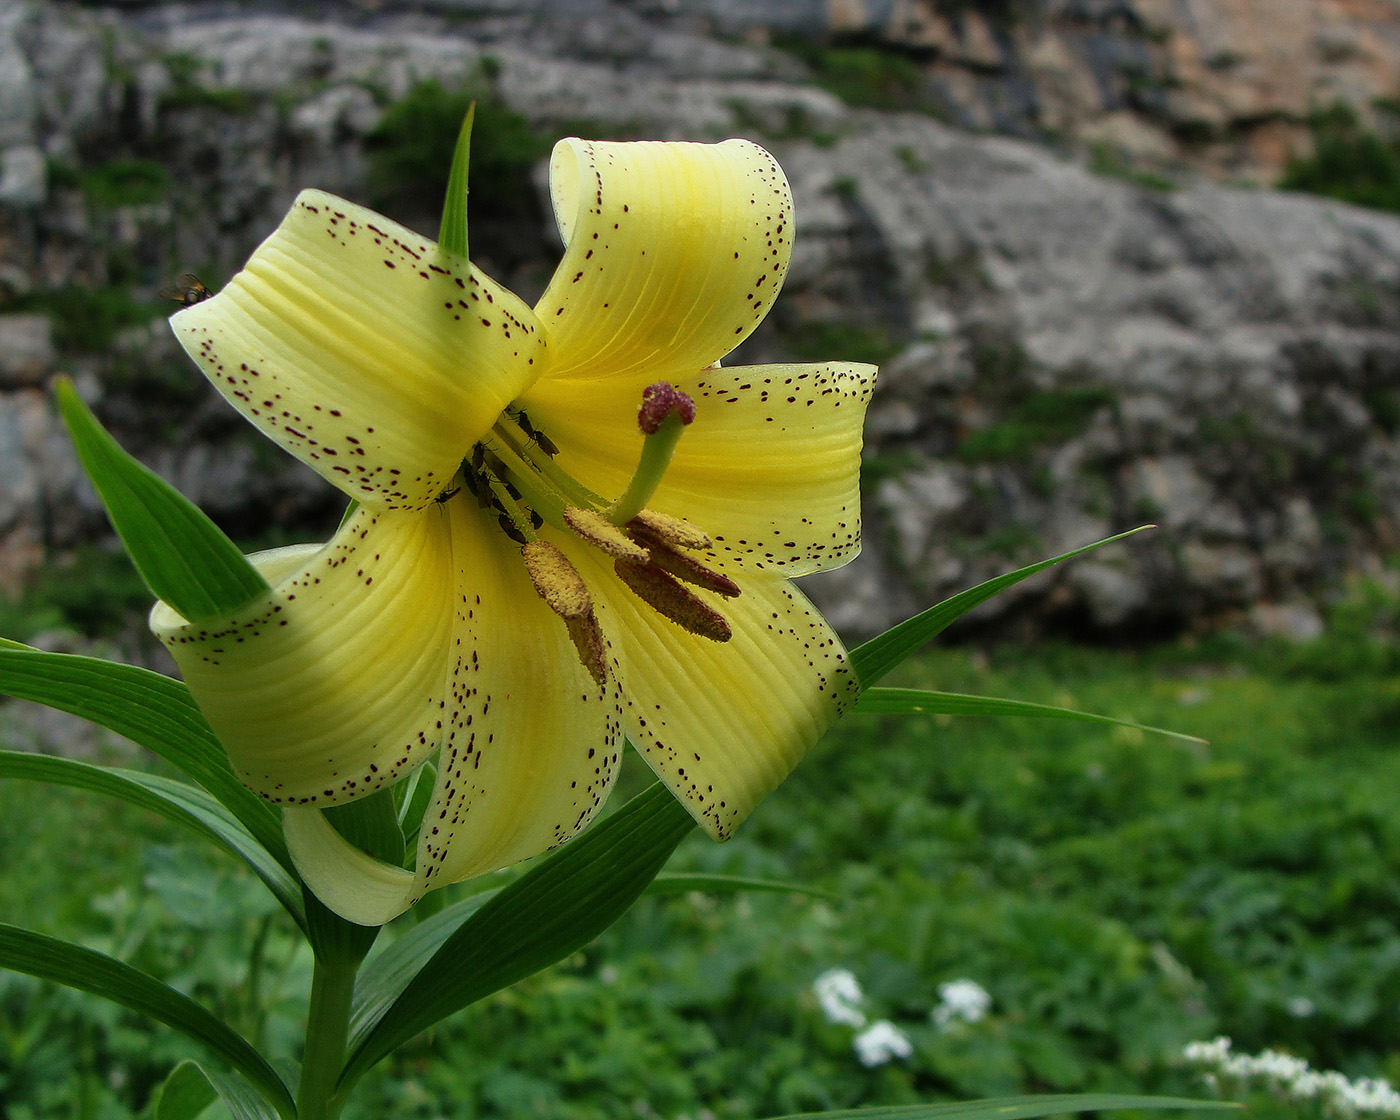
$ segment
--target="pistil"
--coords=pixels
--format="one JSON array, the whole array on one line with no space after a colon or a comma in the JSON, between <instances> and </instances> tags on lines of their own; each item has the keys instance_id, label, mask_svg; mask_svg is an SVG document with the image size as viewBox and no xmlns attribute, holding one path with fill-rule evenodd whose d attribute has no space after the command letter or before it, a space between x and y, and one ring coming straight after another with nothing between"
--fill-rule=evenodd
<instances>
[{"instance_id":1,"label":"pistil","mask_svg":"<svg viewBox=\"0 0 1400 1120\"><path fill-rule=\"evenodd\" d=\"M609 521L620 526L625 525L640 513L659 485L669 465L683 428L694 420L696 412L693 399L664 381L646 387L638 414L638 426L646 438L638 465L625 492L602 512Z\"/></svg>"}]
</instances>

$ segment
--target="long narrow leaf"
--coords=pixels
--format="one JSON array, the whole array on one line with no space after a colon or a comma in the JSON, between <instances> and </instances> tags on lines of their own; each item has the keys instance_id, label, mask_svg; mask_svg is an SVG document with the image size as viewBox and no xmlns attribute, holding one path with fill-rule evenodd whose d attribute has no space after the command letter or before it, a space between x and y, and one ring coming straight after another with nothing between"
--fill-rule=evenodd
<instances>
[{"instance_id":1,"label":"long narrow leaf","mask_svg":"<svg viewBox=\"0 0 1400 1120\"><path fill-rule=\"evenodd\" d=\"M155 1120L195 1120L218 1099L218 1094L196 1062L186 1061L179 1064L167 1078L161 1089L155 1109Z\"/></svg>"},{"instance_id":2,"label":"long narrow leaf","mask_svg":"<svg viewBox=\"0 0 1400 1120\"><path fill-rule=\"evenodd\" d=\"M82 463L132 561L150 590L190 621L202 622L243 606L267 590L267 584L243 554L204 513L169 484L125 452L103 428L81 400L70 382L61 379L56 386L56 400Z\"/></svg>"},{"instance_id":3,"label":"long narrow leaf","mask_svg":"<svg viewBox=\"0 0 1400 1120\"><path fill-rule=\"evenodd\" d=\"M645 892L649 895L664 896L700 892L712 894L763 893L795 894L824 899L832 899L838 897L831 892L809 886L783 881L726 875L694 873L661 873L654 879Z\"/></svg>"},{"instance_id":4,"label":"long narrow leaf","mask_svg":"<svg viewBox=\"0 0 1400 1120\"><path fill-rule=\"evenodd\" d=\"M1152 526L1143 526L994 578L958 594L900 623L850 652L851 663L864 688L872 685L960 617L1003 590L1047 568L1105 545L1120 541Z\"/></svg>"},{"instance_id":5,"label":"long narrow leaf","mask_svg":"<svg viewBox=\"0 0 1400 1120\"><path fill-rule=\"evenodd\" d=\"M440 247L466 260L469 254L468 235L468 179L470 146L476 103L472 102L468 109L461 127L451 163L438 240Z\"/></svg>"},{"instance_id":6,"label":"long narrow leaf","mask_svg":"<svg viewBox=\"0 0 1400 1120\"><path fill-rule=\"evenodd\" d=\"M671 793L658 784L639 794L618 811L501 890L458 927L358 1043L340 1082L345 1088L398 1045L456 1011L563 958L588 944L626 911L652 881L682 838L693 828L693 820Z\"/></svg>"},{"instance_id":7,"label":"long narrow leaf","mask_svg":"<svg viewBox=\"0 0 1400 1120\"><path fill-rule=\"evenodd\" d=\"M194 1061L188 1059L175 1068L165 1083L155 1111L155 1120L195 1120L216 1098L222 1102L233 1120L276 1120L278 1114L240 1077L209 1069Z\"/></svg>"},{"instance_id":8,"label":"long narrow leaf","mask_svg":"<svg viewBox=\"0 0 1400 1120\"><path fill-rule=\"evenodd\" d=\"M74 944L8 925L0 925L0 966L96 995L171 1026L198 1042L242 1073L285 1120L292 1120L296 1111L288 1090L273 1069L242 1037L196 1002L146 974L118 960Z\"/></svg>"},{"instance_id":9,"label":"long narrow leaf","mask_svg":"<svg viewBox=\"0 0 1400 1120\"><path fill-rule=\"evenodd\" d=\"M76 760L21 752L0 751L0 779L38 781L112 796L152 812L194 831L247 863L299 925L305 926L300 884L288 874L236 819L204 791L174 780L133 771L97 766Z\"/></svg>"},{"instance_id":10,"label":"long narrow leaf","mask_svg":"<svg viewBox=\"0 0 1400 1120\"><path fill-rule=\"evenodd\" d=\"M366 961L357 978L351 1011L350 1036L352 1049L363 1038L449 938L498 891L489 890L461 899L414 926L380 952Z\"/></svg>"},{"instance_id":11,"label":"long narrow leaf","mask_svg":"<svg viewBox=\"0 0 1400 1120\"><path fill-rule=\"evenodd\" d=\"M186 774L224 805L289 874L295 872L283 839L278 811L245 788L234 775L225 753L182 683L145 669L69 654L49 653L6 643L0 650L0 693L42 704L84 718L136 742Z\"/></svg>"},{"instance_id":12,"label":"long narrow leaf","mask_svg":"<svg viewBox=\"0 0 1400 1120\"><path fill-rule=\"evenodd\" d=\"M360 1040L440 948L466 921L499 891L487 890L458 901L408 930L388 947L366 962L357 980L351 1015L351 1045ZM663 872L655 877L644 892L648 895L665 896L700 891L710 893L764 892L797 894L826 899L834 897L831 892L789 882L722 875Z\"/></svg>"},{"instance_id":13,"label":"long narrow leaf","mask_svg":"<svg viewBox=\"0 0 1400 1120\"><path fill-rule=\"evenodd\" d=\"M1007 699L937 691L876 687L863 690L854 711L865 713L911 714L915 713L966 716L1004 716L1054 719L1119 726L1198 743L1205 742L1197 737L1124 719L1100 715L1057 706Z\"/></svg>"},{"instance_id":14,"label":"long narrow leaf","mask_svg":"<svg viewBox=\"0 0 1400 1120\"><path fill-rule=\"evenodd\" d=\"M1193 1100L1184 1098L1099 1094L1053 1095L1047 1094L950 1103L888 1106L785 1115L772 1120L1033 1120L1040 1117L1093 1111L1130 1110L1207 1110L1238 1109L1238 1105L1228 1102Z\"/></svg>"}]
</instances>

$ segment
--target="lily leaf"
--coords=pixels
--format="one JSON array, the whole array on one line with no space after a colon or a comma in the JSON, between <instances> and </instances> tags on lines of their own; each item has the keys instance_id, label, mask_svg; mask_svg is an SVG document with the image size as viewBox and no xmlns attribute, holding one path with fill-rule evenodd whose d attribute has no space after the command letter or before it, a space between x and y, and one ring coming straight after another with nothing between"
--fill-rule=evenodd
<instances>
[{"instance_id":1,"label":"lily leaf","mask_svg":"<svg viewBox=\"0 0 1400 1120\"><path fill-rule=\"evenodd\" d=\"M296 873L283 839L278 812L242 785L233 773L223 749L183 684L145 669L69 654L49 653L7 642L0 645L0 693L46 705L91 721L133 741L170 763L205 789L232 814L290 875Z\"/></svg>"},{"instance_id":2,"label":"lily leaf","mask_svg":"<svg viewBox=\"0 0 1400 1120\"><path fill-rule=\"evenodd\" d=\"M193 622L215 618L247 603L269 588L236 545L197 507L166 482L125 452L109 435L78 396L71 382L60 378L56 390L57 403L83 467L101 499L131 559L152 593Z\"/></svg>"},{"instance_id":3,"label":"lily leaf","mask_svg":"<svg viewBox=\"0 0 1400 1120\"><path fill-rule=\"evenodd\" d=\"M163 777L133 771L97 766L76 760L22 752L0 751L0 778L44 782L113 796L185 826L245 861L300 926L306 926L300 886L231 814L207 793L195 787Z\"/></svg>"},{"instance_id":4,"label":"lily leaf","mask_svg":"<svg viewBox=\"0 0 1400 1120\"><path fill-rule=\"evenodd\" d=\"M659 874L648 887L645 894L663 896L700 892L712 894L749 893L777 893L806 895L814 898L831 899L839 897L833 892L791 882L727 875L677 872Z\"/></svg>"},{"instance_id":5,"label":"lily leaf","mask_svg":"<svg viewBox=\"0 0 1400 1120\"><path fill-rule=\"evenodd\" d=\"M657 784L644 791L583 835L500 890L456 928L377 1021L359 1038L340 1081L346 1089L376 1062L406 1040L458 1010L556 962L588 944L625 912L646 888L693 825L690 815L664 786Z\"/></svg>"},{"instance_id":6,"label":"lily leaf","mask_svg":"<svg viewBox=\"0 0 1400 1120\"><path fill-rule=\"evenodd\" d=\"M155 1111L155 1120L196 1120L216 1099L221 1101L233 1120L276 1120L278 1114L241 1078L218 1071L207 1069L195 1061L187 1060L176 1067L164 1083Z\"/></svg>"},{"instance_id":7,"label":"lily leaf","mask_svg":"<svg viewBox=\"0 0 1400 1120\"><path fill-rule=\"evenodd\" d=\"M159 1098L154 1111L155 1120L195 1120L218 1099L218 1094L199 1066L194 1061L185 1061L176 1067L167 1078L160 1090Z\"/></svg>"},{"instance_id":8,"label":"lily leaf","mask_svg":"<svg viewBox=\"0 0 1400 1120\"><path fill-rule=\"evenodd\" d=\"M1003 590L1045 569L1108 544L1123 540L1153 526L1143 526L994 578L958 594L898 624L849 652L850 661L863 687L872 685L960 617Z\"/></svg>"},{"instance_id":9,"label":"lily leaf","mask_svg":"<svg viewBox=\"0 0 1400 1120\"><path fill-rule=\"evenodd\" d=\"M920 713L965 716L1004 716L1057 719L1119 726L1166 736L1189 742L1204 743L1199 737L1142 724L1129 720L1089 713L1062 707L1015 700L937 691L877 687L863 690L855 708L856 712L901 714Z\"/></svg>"},{"instance_id":10,"label":"lily leaf","mask_svg":"<svg viewBox=\"0 0 1400 1120\"><path fill-rule=\"evenodd\" d=\"M283 1120L293 1120L297 1112L289 1092L277 1074L246 1040L199 1004L150 976L118 960L71 943L9 925L0 925L0 966L93 994L173 1027L203 1045L244 1075Z\"/></svg>"},{"instance_id":11,"label":"lily leaf","mask_svg":"<svg viewBox=\"0 0 1400 1120\"><path fill-rule=\"evenodd\" d=\"M467 203L470 144L476 106L474 100L469 106L460 130L450 169L438 240L439 247L455 254L465 260L469 257Z\"/></svg>"},{"instance_id":12,"label":"lily leaf","mask_svg":"<svg viewBox=\"0 0 1400 1120\"><path fill-rule=\"evenodd\" d=\"M1038 1117L1081 1112L1119 1110L1206 1110L1239 1109L1238 1105L1228 1102L1194 1100L1183 1098L1098 1094L1053 1095L1047 1094L963 1102L890 1106L785 1115L772 1120L1033 1120Z\"/></svg>"},{"instance_id":13,"label":"lily leaf","mask_svg":"<svg viewBox=\"0 0 1400 1120\"><path fill-rule=\"evenodd\" d=\"M455 902L438 913L424 919L366 962L357 979L351 1015L351 1044L355 1046L448 939L487 902L499 892L499 888L480 892ZM663 896L699 891L710 893L765 892L801 894L819 898L835 898L831 892L782 881L719 875L664 872L655 877L644 893Z\"/></svg>"},{"instance_id":14,"label":"lily leaf","mask_svg":"<svg viewBox=\"0 0 1400 1120\"><path fill-rule=\"evenodd\" d=\"M477 893L453 903L432 916L424 918L382 951L367 960L357 977L351 1010L349 1037L351 1048L357 1045L449 938L498 891L493 889ZM440 892L427 897L443 897Z\"/></svg>"}]
</instances>

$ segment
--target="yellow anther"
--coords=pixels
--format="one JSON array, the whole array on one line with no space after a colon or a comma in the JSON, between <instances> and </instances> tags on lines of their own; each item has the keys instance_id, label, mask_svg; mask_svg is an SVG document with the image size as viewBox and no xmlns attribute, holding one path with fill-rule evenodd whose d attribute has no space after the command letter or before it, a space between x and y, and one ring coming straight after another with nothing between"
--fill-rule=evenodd
<instances>
[{"instance_id":1,"label":"yellow anther","mask_svg":"<svg viewBox=\"0 0 1400 1120\"><path fill-rule=\"evenodd\" d=\"M556 614L567 620L584 617L592 613L592 600L584 581L572 564L557 547L545 541L535 540L525 545L521 551L527 571L539 595Z\"/></svg>"},{"instance_id":2,"label":"yellow anther","mask_svg":"<svg viewBox=\"0 0 1400 1120\"><path fill-rule=\"evenodd\" d=\"M729 641L732 632L729 624L722 614L703 601L675 578L651 564L640 564L625 560L616 560L613 566L619 577L631 590L665 617L692 633L719 642Z\"/></svg>"},{"instance_id":3,"label":"yellow anther","mask_svg":"<svg viewBox=\"0 0 1400 1120\"><path fill-rule=\"evenodd\" d=\"M616 559L624 559L644 563L649 559L648 550L596 511L575 507L566 507L563 512L563 520L580 538Z\"/></svg>"},{"instance_id":4,"label":"yellow anther","mask_svg":"<svg viewBox=\"0 0 1400 1120\"><path fill-rule=\"evenodd\" d=\"M674 548L694 550L708 550L713 548L714 543L708 534L688 521L644 508L626 525L628 529L642 532Z\"/></svg>"}]
</instances>

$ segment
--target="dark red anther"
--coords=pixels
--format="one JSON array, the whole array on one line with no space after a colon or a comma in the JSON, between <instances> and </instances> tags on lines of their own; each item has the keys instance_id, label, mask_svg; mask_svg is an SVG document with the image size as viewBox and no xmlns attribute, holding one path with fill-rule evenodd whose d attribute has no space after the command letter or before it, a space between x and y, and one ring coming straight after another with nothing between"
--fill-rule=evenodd
<instances>
[{"instance_id":1,"label":"dark red anther","mask_svg":"<svg viewBox=\"0 0 1400 1120\"><path fill-rule=\"evenodd\" d=\"M638 413L638 425L644 435L654 435L665 421L674 413L684 426L693 423L696 411L694 400L667 382L657 382L644 389Z\"/></svg>"}]
</instances>

